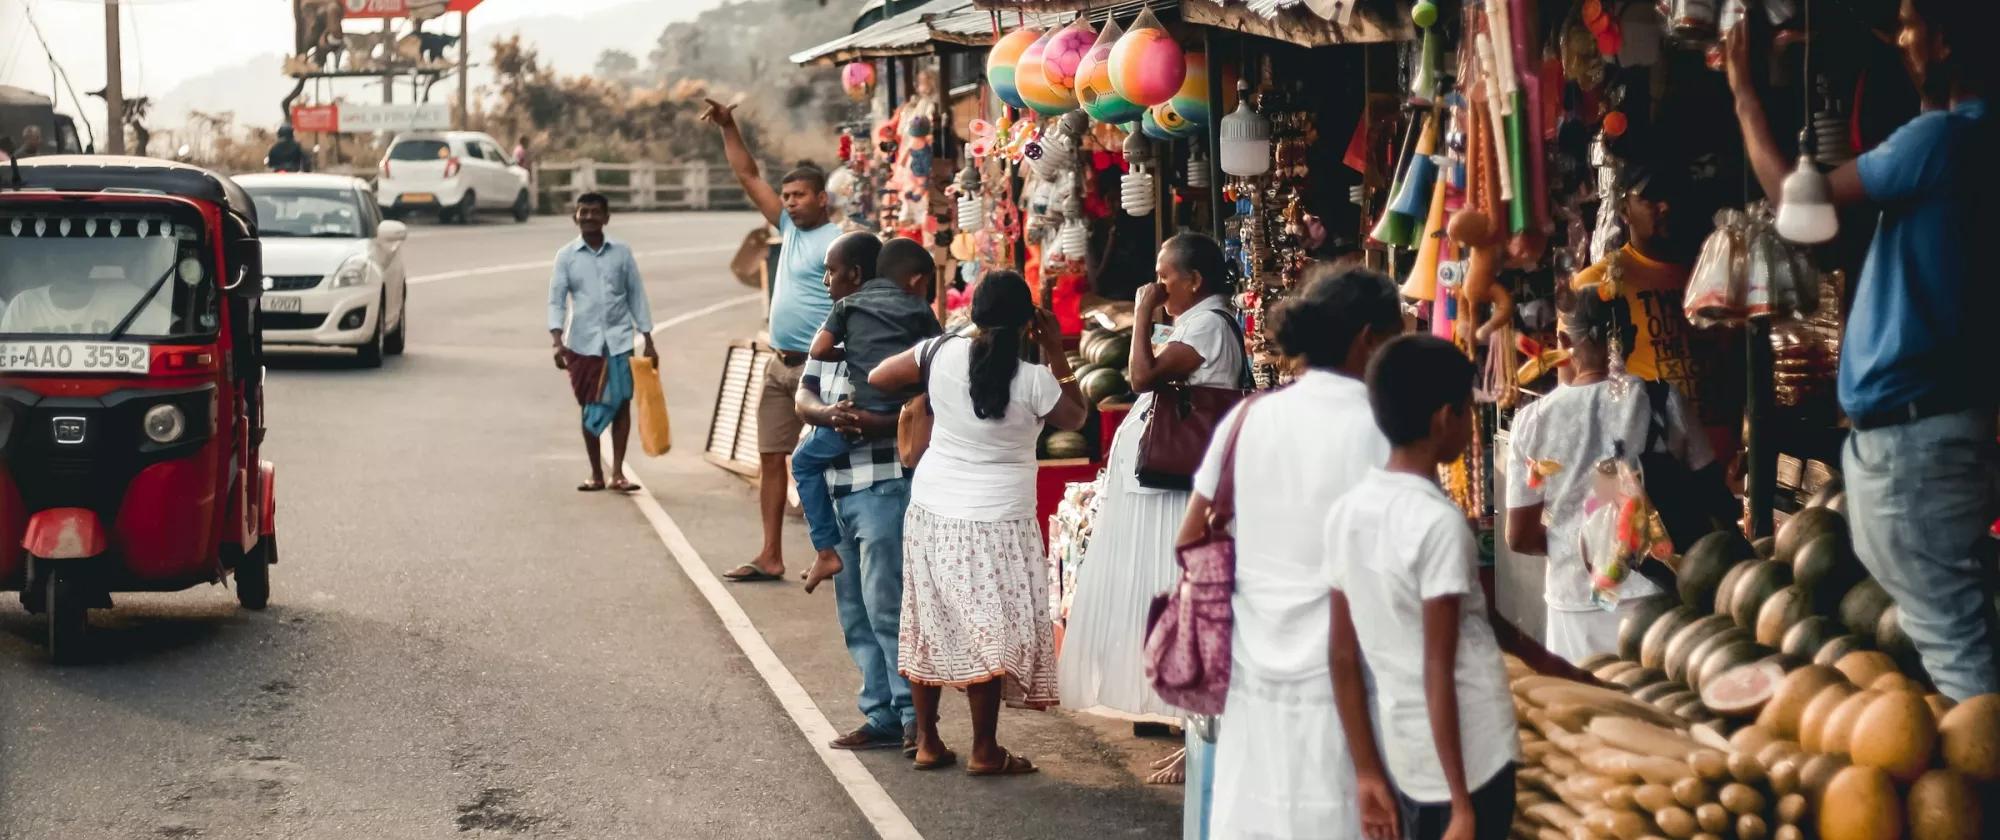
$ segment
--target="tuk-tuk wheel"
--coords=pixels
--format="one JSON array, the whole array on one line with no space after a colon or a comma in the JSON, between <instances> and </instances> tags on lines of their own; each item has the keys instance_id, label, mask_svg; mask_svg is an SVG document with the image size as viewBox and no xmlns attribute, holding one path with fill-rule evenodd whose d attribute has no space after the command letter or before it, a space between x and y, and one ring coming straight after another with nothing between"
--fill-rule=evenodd
<instances>
[{"instance_id":1,"label":"tuk-tuk wheel","mask_svg":"<svg viewBox=\"0 0 2000 840\"><path fill-rule=\"evenodd\" d=\"M277 552L277 543L274 535L262 537L257 548L245 554L238 562L234 570L235 584L239 604L246 609L261 610L267 606L270 592L269 567Z\"/></svg>"},{"instance_id":2,"label":"tuk-tuk wheel","mask_svg":"<svg viewBox=\"0 0 2000 840\"><path fill-rule=\"evenodd\" d=\"M72 664L82 660L86 641L88 600L78 584L68 574L50 574L45 576L44 602L48 623L48 643L51 659L57 664Z\"/></svg>"}]
</instances>

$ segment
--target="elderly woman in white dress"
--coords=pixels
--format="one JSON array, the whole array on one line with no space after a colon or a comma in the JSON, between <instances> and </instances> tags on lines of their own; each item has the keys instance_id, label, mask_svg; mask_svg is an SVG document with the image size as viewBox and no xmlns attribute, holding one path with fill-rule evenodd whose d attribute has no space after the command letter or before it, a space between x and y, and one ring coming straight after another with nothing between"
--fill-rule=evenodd
<instances>
[{"instance_id":1,"label":"elderly woman in white dress","mask_svg":"<svg viewBox=\"0 0 2000 840\"><path fill-rule=\"evenodd\" d=\"M1205 534L1211 502L1220 489L1226 439L1241 424L1233 471L1236 553L1232 674L1225 709L1217 722L1208 837L1302 840L1351 840L1362 836L1354 802L1353 772L1335 703L1329 666L1330 590L1315 572L1323 562L1321 523L1334 502L1374 467L1384 465L1390 448L1375 424L1362 378L1374 349L1404 329L1397 290L1385 276L1362 268L1322 267L1273 316L1274 335L1283 352L1306 368L1293 385L1237 407L1219 428L1195 480L1195 491L1179 535L1183 543Z\"/></svg>"},{"instance_id":2,"label":"elderly woman in white dress","mask_svg":"<svg viewBox=\"0 0 2000 840\"><path fill-rule=\"evenodd\" d=\"M1235 311L1229 306L1225 256L1214 239L1198 234L1181 234L1166 241L1157 258L1158 281L1142 290L1136 306L1130 361L1131 385L1141 395L1116 432L1109 456L1094 537L1079 571L1058 670L1062 704L1068 708L1138 721L1176 721L1184 712L1159 699L1146 677L1143 653L1146 619L1152 598L1173 586L1178 574L1173 541L1189 499L1188 489L1142 485L1137 473L1140 444L1158 391L1172 384L1246 389L1250 386L1242 336ZM1162 341L1152 333L1162 313L1174 318ZM1155 781L1179 781L1177 757Z\"/></svg>"}]
</instances>

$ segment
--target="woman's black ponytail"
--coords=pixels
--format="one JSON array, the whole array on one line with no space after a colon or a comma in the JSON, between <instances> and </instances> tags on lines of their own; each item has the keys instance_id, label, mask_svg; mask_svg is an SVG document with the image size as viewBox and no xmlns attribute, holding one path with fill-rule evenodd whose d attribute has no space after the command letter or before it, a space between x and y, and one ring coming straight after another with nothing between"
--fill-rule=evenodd
<instances>
[{"instance_id":1,"label":"woman's black ponytail","mask_svg":"<svg viewBox=\"0 0 2000 840\"><path fill-rule=\"evenodd\" d=\"M976 417L987 420L1004 419L1011 397L1011 386L1021 361L1022 329L1033 319L1034 307L1025 279L1017 272L1002 270L987 273L974 290L970 316L981 332L972 340L969 365L970 395Z\"/></svg>"}]
</instances>

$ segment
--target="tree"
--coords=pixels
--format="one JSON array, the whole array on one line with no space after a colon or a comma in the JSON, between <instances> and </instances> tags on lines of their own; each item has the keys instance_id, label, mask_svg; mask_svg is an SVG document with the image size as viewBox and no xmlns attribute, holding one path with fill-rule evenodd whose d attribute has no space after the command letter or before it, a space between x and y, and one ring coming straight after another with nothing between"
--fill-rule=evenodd
<instances>
[{"instance_id":1,"label":"tree","mask_svg":"<svg viewBox=\"0 0 2000 840\"><path fill-rule=\"evenodd\" d=\"M639 66L637 58L624 50L610 49L602 52L596 63L596 73L599 77L614 80L627 80L637 73Z\"/></svg>"}]
</instances>

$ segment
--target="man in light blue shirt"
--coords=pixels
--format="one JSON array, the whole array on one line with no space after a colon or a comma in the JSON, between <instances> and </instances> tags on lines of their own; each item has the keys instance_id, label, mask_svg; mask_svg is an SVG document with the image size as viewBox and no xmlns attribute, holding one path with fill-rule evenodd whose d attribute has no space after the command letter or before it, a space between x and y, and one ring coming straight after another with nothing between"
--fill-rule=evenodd
<instances>
[{"instance_id":1,"label":"man in light blue shirt","mask_svg":"<svg viewBox=\"0 0 2000 840\"><path fill-rule=\"evenodd\" d=\"M763 546L756 558L722 575L732 582L783 580L782 530L789 475L785 460L798 444L803 425L792 408L812 343L833 304L825 284L827 250L843 232L831 220L825 173L807 163L785 174L777 191L764 179L734 120L733 107L709 100L702 118L718 126L722 133L726 156L747 197L781 234L782 243L769 306L769 338L775 353L763 372L757 416Z\"/></svg>"},{"instance_id":2,"label":"man in light blue shirt","mask_svg":"<svg viewBox=\"0 0 2000 840\"><path fill-rule=\"evenodd\" d=\"M630 363L635 337L643 337L644 355L658 364L649 303L633 252L626 244L608 239L603 231L609 217L608 201L602 194L588 193L578 196L574 217L581 235L556 252L549 293L548 326L554 343L556 368L567 371L583 414L583 436L593 475L577 489L588 493L608 488L627 493L638 488L623 476L622 466L631 427L629 403L633 393ZM607 427L613 432L612 480L607 486L601 462L600 438Z\"/></svg>"}]
</instances>

